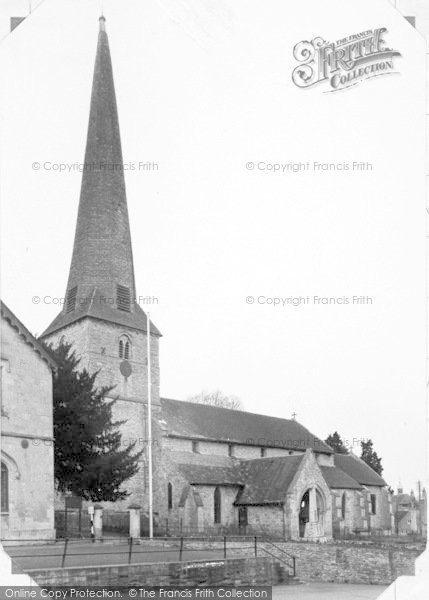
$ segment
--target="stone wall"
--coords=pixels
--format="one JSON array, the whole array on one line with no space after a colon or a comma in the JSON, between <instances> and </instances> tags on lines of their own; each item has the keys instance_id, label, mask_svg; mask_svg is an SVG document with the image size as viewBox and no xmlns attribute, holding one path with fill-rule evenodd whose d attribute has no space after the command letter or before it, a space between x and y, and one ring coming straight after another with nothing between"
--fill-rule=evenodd
<instances>
[{"instance_id":1,"label":"stone wall","mask_svg":"<svg viewBox=\"0 0 429 600\"><path fill-rule=\"evenodd\" d=\"M299 580L305 582L317 581L324 582L388 585L400 575L414 575L415 560L424 550L423 545L409 547L404 544L399 545L394 543L378 544L366 542L337 542L323 543L297 542L276 542L274 544L257 540L257 551L258 557L264 556L264 548L279 559L291 563L294 555L296 559L296 575ZM254 548L251 538L248 538L247 547L242 541L228 542L228 556L241 555L245 554L250 557L254 557ZM222 547L221 542L212 542L208 540L200 543L186 543L187 549L210 548ZM290 556L285 556L278 548Z\"/></svg>"},{"instance_id":2,"label":"stone wall","mask_svg":"<svg viewBox=\"0 0 429 600\"><path fill-rule=\"evenodd\" d=\"M373 486L366 486L366 493L364 493L366 504L366 516L370 529L377 529L386 531L393 530L393 515L391 501L391 495L387 489ZM371 514L371 504L370 497L372 493L375 497L376 505L376 510L375 514Z\"/></svg>"},{"instance_id":3,"label":"stone wall","mask_svg":"<svg viewBox=\"0 0 429 600\"><path fill-rule=\"evenodd\" d=\"M359 545L351 543L347 544L314 544L298 542L288 542L279 544L285 551L295 556L297 577L303 581L317 581L343 583L379 584L388 585L400 575L414 575L414 568L415 560L420 553L419 550L404 549L391 546Z\"/></svg>"},{"instance_id":4,"label":"stone wall","mask_svg":"<svg viewBox=\"0 0 429 600\"><path fill-rule=\"evenodd\" d=\"M277 538L284 539L286 526L283 506L270 505L268 506L248 506L248 526L246 531L249 534L253 532L259 535L265 535Z\"/></svg>"},{"instance_id":5,"label":"stone wall","mask_svg":"<svg viewBox=\"0 0 429 600\"><path fill-rule=\"evenodd\" d=\"M6 320L2 320L2 362L1 459L8 469L9 494L9 511L1 515L1 537L10 539L49 538L55 537L54 520L54 479L53 438L52 373L50 366L41 357Z\"/></svg>"},{"instance_id":6,"label":"stone wall","mask_svg":"<svg viewBox=\"0 0 429 600\"><path fill-rule=\"evenodd\" d=\"M27 571L39 585L92 585L115 586L119 585L174 586L229 585L233 586L244 585L274 585L288 580L273 558L236 558L235 559L206 561L158 563L154 563L135 565L122 565L91 567L79 567L60 569L40 569Z\"/></svg>"},{"instance_id":7,"label":"stone wall","mask_svg":"<svg viewBox=\"0 0 429 600\"><path fill-rule=\"evenodd\" d=\"M354 530L366 528L364 503L363 494L359 490L341 489L334 489L332 492L332 504L333 536L342 536L348 533L353 533ZM345 499L345 514L343 519L342 510L342 502L343 496Z\"/></svg>"}]
</instances>

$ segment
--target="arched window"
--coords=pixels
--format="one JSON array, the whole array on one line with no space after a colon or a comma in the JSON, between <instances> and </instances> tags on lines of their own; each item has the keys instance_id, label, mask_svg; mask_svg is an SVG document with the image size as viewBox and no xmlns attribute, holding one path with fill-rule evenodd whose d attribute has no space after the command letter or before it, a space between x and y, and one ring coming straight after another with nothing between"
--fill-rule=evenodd
<instances>
[{"instance_id":1,"label":"arched window","mask_svg":"<svg viewBox=\"0 0 429 600\"><path fill-rule=\"evenodd\" d=\"M170 511L173 507L173 487L171 483L168 483L168 504L168 508Z\"/></svg>"},{"instance_id":2,"label":"arched window","mask_svg":"<svg viewBox=\"0 0 429 600\"><path fill-rule=\"evenodd\" d=\"M131 358L131 342L127 335L122 335L119 340L119 346L118 350L119 358L126 360L127 360Z\"/></svg>"},{"instance_id":3,"label":"arched window","mask_svg":"<svg viewBox=\"0 0 429 600\"><path fill-rule=\"evenodd\" d=\"M341 515L343 520L345 519L346 513L346 494L347 493L343 492L341 502Z\"/></svg>"},{"instance_id":4,"label":"arched window","mask_svg":"<svg viewBox=\"0 0 429 600\"><path fill-rule=\"evenodd\" d=\"M1 513L5 513L9 512L9 477L8 470L5 464L1 461Z\"/></svg>"},{"instance_id":5,"label":"arched window","mask_svg":"<svg viewBox=\"0 0 429 600\"><path fill-rule=\"evenodd\" d=\"M221 492L219 487L216 487L214 493L214 523L216 524L220 524L221 522Z\"/></svg>"}]
</instances>

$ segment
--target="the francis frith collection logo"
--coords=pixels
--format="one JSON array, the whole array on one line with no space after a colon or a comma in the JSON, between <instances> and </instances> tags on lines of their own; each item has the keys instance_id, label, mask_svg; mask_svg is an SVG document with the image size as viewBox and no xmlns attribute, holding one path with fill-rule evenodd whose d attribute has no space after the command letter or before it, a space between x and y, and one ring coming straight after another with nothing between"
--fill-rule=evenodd
<instances>
[{"instance_id":1,"label":"the francis frith collection logo","mask_svg":"<svg viewBox=\"0 0 429 600\"><path fill-rule=\"evenodd\" d=\"M298 87L307 88L325 82L331 88L325 91L333 92L349 88L371 78L387 75L395 74L394 58L401 56L400 52L387 47L384 38L387 28L379 28L352 35L334 42L328 42L319 36L310 41L303 41L296 44L293 50L294 58L300 63L294 70L292 74L293 81Z\"/></svg>"}]
</instances>

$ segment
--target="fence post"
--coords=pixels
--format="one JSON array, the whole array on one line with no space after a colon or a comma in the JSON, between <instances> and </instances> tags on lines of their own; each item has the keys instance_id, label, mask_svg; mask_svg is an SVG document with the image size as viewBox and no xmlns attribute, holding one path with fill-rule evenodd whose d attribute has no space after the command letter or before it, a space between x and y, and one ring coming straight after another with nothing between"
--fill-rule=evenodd
<instances>
[{"instance_id":1,"label":"fence post","mask_svg":"<svg viewBox=\"0 0 429 600\"><path fill-rule=\"evenodd\" d=\"M103 513L103 507L100 505L95 505L94 508L94 534L96 539L99 539L103 537L103 521L102 517Z\"/></svg>"},{"instance_id":2,"label":"fence post","mask_svg":"<svg viewBox=\"0 0 429 600\"><path fill-rule=\"evenodd\" d=\"M226 560L227 556L227 538L228 537L224 536L224 557Z\"/></svg>"},{"instance_id":3,"label":"fence post","mask_svg":"<svg viewBox=\"0 0 429 600\"><path fill-rule=\"evenodd\" d=\"M67 537L65 540L63 554L62 558L62 562L61 567L64 568L66 555L68 542L68 541Z\"/></svg>"},{"instance_id":4,"label":"fence post","mask_svg":"<svg viewBox=\"0 0 429 600\"><path fill-rule=\"evenodd\" d=\"M133 541L133 537L130 536L129 541L129 547L128 560L128 564L131 564L132 553Z\"/></svg>"},{"instance_id":5,"label":"fence post","mask_svg":"<svg viewBox=\"0 0 429 600\"><path fill-rule=\"evenodd\" d=\"M255 557L257 557L257 536L255 536L254 541L254 549Z\"/></svg>"},{"instance_id":6,"label":"fence post","mask_svg":"<svg viewBox=\"0 0 429 600\"><path fill-rule=\"evenodd\" d=\"M133 504L128 507L130 512L129 513L129 536L132 538L140 538L141 534L140 529L140 515L141 505Z\"/></svg>"},{"instance_id":7,"label":"fence post","mask_svg":"<svg viewBox=\"0 0 429 600\"><path fill-rule=\"evenodd\" d=\"M180 539L180 544L179 557L179 561L182 561L183 550L183 546L184 540L182 536Z\"/></svg>"}]
</instances>

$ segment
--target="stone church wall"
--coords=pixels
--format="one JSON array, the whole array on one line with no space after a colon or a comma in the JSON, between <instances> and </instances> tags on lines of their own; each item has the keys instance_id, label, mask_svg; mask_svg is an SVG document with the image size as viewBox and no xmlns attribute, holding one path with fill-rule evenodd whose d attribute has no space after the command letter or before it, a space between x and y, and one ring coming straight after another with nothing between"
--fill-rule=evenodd
<instances>
[{"instance_id":1,"label":"stone church wall","mask_svg":"<svg viewBox=\"0 0 429 600\"><path fill-rule=\"evenodd\" d=\"M393 516L391 500L391 495L387 489L373 486L366 486L364 491L366 517L371 530L389 531L393 529ZM372 515L371 508L371 494L375 495L376 507L376 513Z\"/></svg>"},{"instance_id":2,"label":"stone church wall","mask_svg":"<svg viewBox=\"0 0 429 600\"><path fill-rule=\"evenodd\" d=\"M333 537L341 537L345 535L353 533L357 529L364 529L364 519L363 498L362 494L359 490L341 489L332 490ZM345 496L345 514L343 519L342 512L342 499L344 494Z\"/></svg>"},{"instance_id":3,"label":"stone church wall","mask_svg":"<svg viewBox=\"0 0 429 600\"><path fill-rule=\"evenodd\" d=\"M306 537L325 539L332 539L332 508L331 493L324 479L316 460L315 455L311 452L306 452L306 456L301 463L293 482L286 496L286 506L285 510L286 520L286 539L300 539L299 524L299 518L300 504L303 496L306 491L312 489L317 489L321 495L323 502L323 510L318 523L315 516L316 506L310 507L310 521L306 527Z\"/></svg>"},{"instance_id":4,"label":"stone church wall","mask_svg":"<svg viewBox=\"0 0 429 600\"><path fill-rule=\"evenodd\" d=\"M259 535L265 535L280 539L285 539L284 537L286 529L284 518L284 511L283 506L277 505L271 505L267 506L248 506L248 533L253 533Z\"/></svg>"},{"instance_id":5,"label":"stone church wall","mask_svg":"<svg viewBox=\"0 0 429 600\"><path fill-rule=\"evenodd\" d=\"M111 393L112 398L117 396L147 402L147 335L143 332L127 330L123 327L99 320L85 318L49 336L44 340L57 346L61 339L72 344L77 356L83 356L79 368L85 367L90 373L100 371L95 382L99 387L106 386L115 386ZM159 387L160 383L159 360L159 341L157 337L151 335L151 360L152 400L153 404L159 404ZM119 356L119 337L125 333L131 340L131 355L129 361L132 368L132 374L126 381L119 369L122 360Z\"/></svg>"},{"instance_id":6,"label":"stone church wall","mask_svg":"<svg viewBox=\"0 0 429 600\"><path fill-rule=\"evenodd\" d=\"M83 356L79 368L85 368L91 373L99 371L96 380L96 387L115 386L109 393L108 400L116 399L112 412L114 421L125 421L121 426L122 443L125 447L135 442L135 453L143 451L140 461L141 467L136 475L125 483L123 487L131 494L124 500L113 503L102 503L109 510L126 510L130 504L140 504L146 513L148 509L147 423L147 336L143 332L127 330L120 326L93 319L84 319L65 328L59 332L47 337L46 341L55 347L62 339L73 346L77 356ZM157 337L151 336L151 375L152 379L153 427L153 469L155 474L157 466L156 450L160 443L160 432L156 430L160 411L159 396L159 341ZM126 379L120 372L119 337L125 333L131 341L131 354L129 359L132 369L132 375Z\"/></svg>"}]
</instances>

